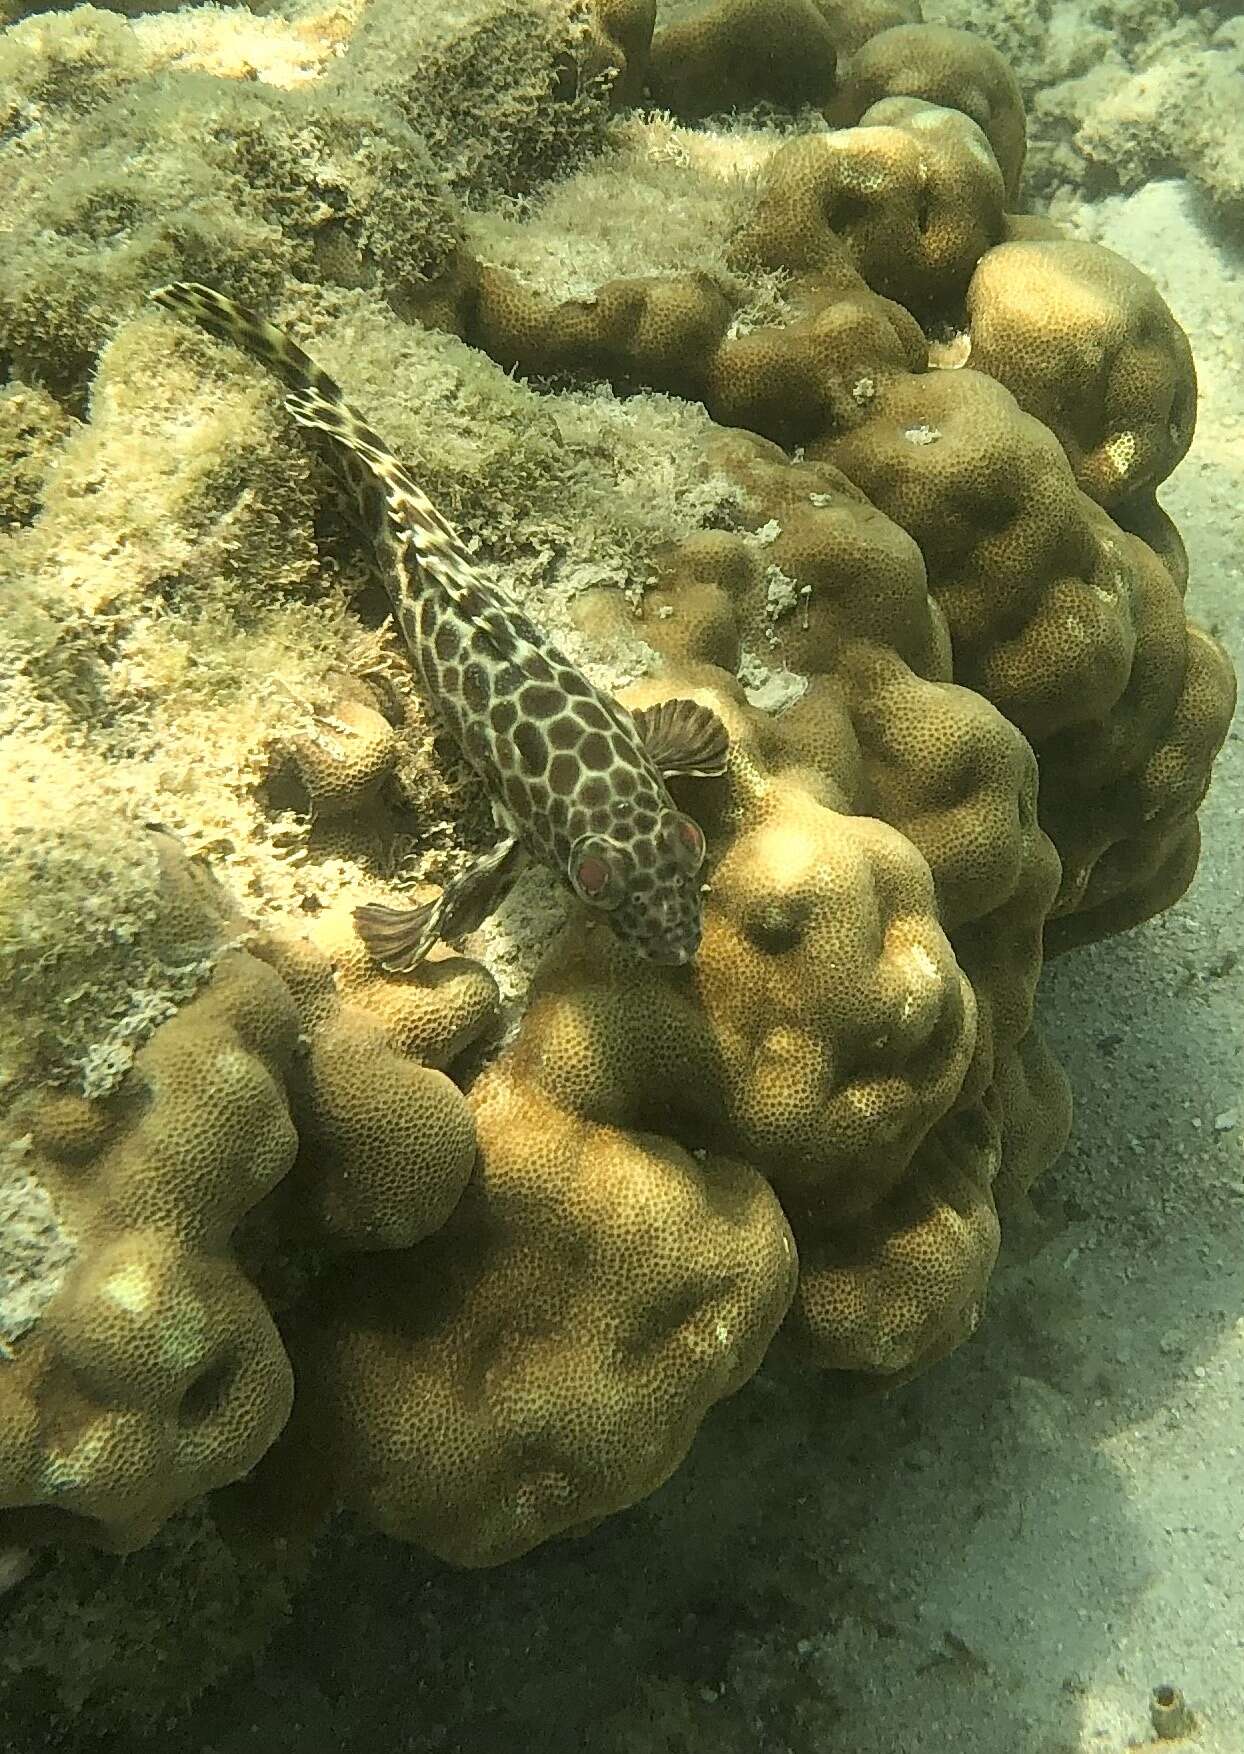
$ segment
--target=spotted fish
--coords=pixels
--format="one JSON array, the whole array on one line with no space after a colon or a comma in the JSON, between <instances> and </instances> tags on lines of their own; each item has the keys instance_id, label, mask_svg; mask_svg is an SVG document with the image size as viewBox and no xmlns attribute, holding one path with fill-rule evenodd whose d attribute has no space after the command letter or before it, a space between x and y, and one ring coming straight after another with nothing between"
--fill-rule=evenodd
<instances>
[{"instance_id":1,"label":"spotted fish","mask_svg":"<svg viewBox=\"0 0 1244 1754\"><path fill-rule=\"evenodd\" d=\"M345 400L342 391L297 345L253 311L202 285L176 282L151 293L154 302L243 347L269 366L287 386L286 405L300 425L326 436L360 506L414 670L464 756L489 789L499 836L497 844L426 905L403 909L367 904L355 910L356 927L375 960L391 970L413 969L438 939L457 940L493 912L529 857L549 866L588 908L606 919L618 939L650 961L678 966L691 960L700 945L703 835L697 823L674 805L664 782L671 775L719 775L725 768L729 740L719 718L698 702L680 698L632 713L599 689L498 589L475 572L456 533L384 444Z\"/></svg>"}]
</instances>

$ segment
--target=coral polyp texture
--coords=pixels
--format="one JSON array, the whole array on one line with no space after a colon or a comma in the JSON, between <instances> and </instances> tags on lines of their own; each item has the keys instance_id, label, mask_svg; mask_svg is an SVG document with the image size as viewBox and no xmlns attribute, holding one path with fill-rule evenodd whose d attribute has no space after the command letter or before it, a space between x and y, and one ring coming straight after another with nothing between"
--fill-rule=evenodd
<instances>
[{"instance_id":1,"label":"coral polyp texture","mask_svg":"<svg viewBox=\"0 0 1244 1754\"><path fill-rule=\"evenodd\" d=\"M422 982L421 1022L397 1049L388 1029L338 988L329 959L305 939L271 938L243 929L202 875L161 835L158 870L166 894L179 897L187 920L214 907L217 944L200 992L151 1033L112 1092L89 1099L69 1088L34 1090L15 1099L6 1117L4 1274L7 1364L0 1378L1 1525L6 1541L70 1540L128 1550L149 1538L172 1511L249 1471L284 1427L292 1402L292 1371L270 1307L255 1281L300 1244L334 1252L404 1248L441 1227L462 1193L475 1158L475 1131L463 1094L430 1060L459 1051L490 1020L496 991L485 971L452 958ZM244 1271L234 1250L234 1232L250 1213L257 1223Z\"/></svg>"},{"instance_id":2,"label":"coral polyp texture","mask_svg":"<svg viewBox=\"0 0 1244 1754\"><path fill-rule=\"evenodd\" d=\"M603 0L589 16L553 0L421 10L378 0L359 15L41 13L0 38L0 359L0 583L16 607L0 627L0 1093L8 1106L0 1197L0 1544L141 1547L178 1510L222 1489L243 1524L284 1529L350 1504L380 1528L466 1566L496 1563L632 1505L677 1469L706 1413L777 1349L811 1367L897 1383L983 1328L998 1241L1070 1127L1066 1082L1032 1018L1043 956L1121 931L1171 905L1196 871L1198 809L1232 710L1234 679L1216 640L1185 617L1186 555L1155 494L1193 441L1197 387L1186 338L1142 268L1020 211L1026 134L1018 84L995 49L896 0L727 0L658 20L644 0ZM257 305L329 371L532 624L632 712L690 697L728 731L727 772L668 783L706 838L702 945L686 967L646 965L539 871L464 943L397 974L367 955L352 909L434 897L495 842L488 801L415 686L347 496L259 363L146 302L152 285L184 278Z\"/></svg>"},{"instance_id":3,"label":"coral polyp texture","mask_svg":"<svg viewBox=\"0 0 1244 1754\"><path fill-rule=\"evenodd\" d=\"M70 1088L32 1090L12 1104L5 1126L4 1308L6 1361L0 1381L1 1516L7 1541L58 1535L127 1549L147 1540L174 1508L235 1477L261 1455L288 1417L292 1379L271 1315L229 1254L232 1227L288 1172L298 1141L280 1085L295 1044L296 1017L274 976L228 945L229 919L213 886L161 835L149 869L147 902L188 946L193 927L209 988L170 1017L132 1056L117 1091L90 1098ZM55 945L51 945L47 985L56 984ZM71 849L62 849L61 875L72 872Z\"/></svg>"},{"instance_id":4,"label":"coral polyp texture","mask_svg":"<svg viewBox=\"0 0 1244 1754\"><path fill-rule=\"evenodd\" d=\"M1041 811L1065 865L1048 937L1055 949L1134 924L1176 899L1191 879L1198 847L1195 814L1232 712L1235 680L1220 646L1183 616L1180 551L1151 495L1191 442L1196 387L1186 341L1154 288L1107 249L1053 238L1008 241L1002 182L981 130L963 115L914 100L889 98L865 111L859 128L795 138L769 156L755 204L730 243L732 264L782 276L789 320L738 332L730 297L702 277L612 281L587 300L553 301L501 271L482 267L461 307L465 332L510 367L533 372L588 371L700 398L713 416L832 462L919 544L929 587L950 628L955 677L996 704L1033 744L1042 766Z\"/></svg>"},{"instance_id":5,"label":"coral polyp texture","mask_svg":"<svg viewBox=\"0 0 1244 1754\"><path fill-rule=\"evenodd\" d=\"M584 1529L657 1488L682 1460L705 1412L753 1374L788 1306L795 1278L795 1248L775 1194L749 1166L718 1153L690 1152L664 1136L590 1123L499 1068L481 1080L471 1102L480 1141L480 1164L452 1221L414 1258L354 1263L328 1279L295 1342L300 1401L288 1442L273 1455L277 1481L313 1465L319 1486L362 1510L377 1526L461 1565L491 1564L517 1556L556 1533Z\"/></svg>"}]
</instances>

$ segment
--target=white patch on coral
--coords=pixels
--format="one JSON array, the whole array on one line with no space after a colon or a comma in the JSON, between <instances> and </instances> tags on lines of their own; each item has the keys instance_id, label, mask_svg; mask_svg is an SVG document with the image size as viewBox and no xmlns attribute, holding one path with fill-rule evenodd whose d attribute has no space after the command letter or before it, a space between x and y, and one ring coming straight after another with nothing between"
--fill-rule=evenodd
<instances>
[{"instance_id":1,"label":"white patch on coral","mask_svg":"<svg viewBox=\"0 0 1244 1754\"><path fill-rule=\"evenodd\" d=\"M766 572L766 616L771 621L775 621L794 610L800 598L800 587L777 566L771 566Z\"/></svg>"},{"instance_id":2,"label":"white patch on coral","mask_svg":"<svg viewBox=\"0 0 1244 1754\"><path fill-rule=\"evenodd\" d=\"M936 961L923 945L915 944L907 948L897 959L900 972L908 984L900 1008L900 1020L903 1025L919 1024L922 1018L928 1022L941 1007L945 983L944 974Z\"/></svg>"},{"instance_id":3,"label":"white patch on coral","mask_svg":"<svg viewBox=\"0 0 1244 1754\"><path fill-rule=\"evenodd\" d=\"M930 983L936 982L940 984L940 971L937 963L923 945L917 944L911 946L907 954L907 959L914 972Z\"/></svg>"},{"instance_id":4,"label":"white patch on coral","mask_svg":"<svg viewBox=\"0 0 1244 1754\"><path fill-rule=\"evenodd\" d=\"M156 1293L150 1269L144 1264L131 1261L107 1277L102 1288L102 1295L131 1316L144 1316L150 1309Z\"/></svg>"},{"instance_id":5,"label":"white patch on coral","mask_svg":"<svg viewBox=\"0 0 1244 1754\"><path fill-rule=\"evenodd\" d=\"M803 696L809 685L808 677L783 667L771 668L753 653L744 652L738 672L748 702L760 710L776 714Z\"/></svg>"},{"instance_id":6,"label":"white patch on coral","mask_svg":"<svg viewBox=\"0 0 1244 1754\"><path fill-rule=\"evenodd\" d=\"M1121 480L1126 478L1135 465L1139 447L1135 431L1125 430L1114 435L1103 447L1103 453L1116 477Z\"/></svg>"}]
</instances>

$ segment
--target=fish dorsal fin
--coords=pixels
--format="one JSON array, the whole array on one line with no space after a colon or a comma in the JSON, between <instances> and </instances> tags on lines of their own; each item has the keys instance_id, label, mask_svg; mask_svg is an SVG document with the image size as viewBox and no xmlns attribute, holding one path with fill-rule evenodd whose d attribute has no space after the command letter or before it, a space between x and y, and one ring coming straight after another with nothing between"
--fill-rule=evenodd
<instances>
[{"instance_id":1,"label":"fish dorsal fin","mask_svg":"<svg viewBox=\"0 0 1244 1754\"><path fill-rule=\"evenodd\" d=\"M632 716L648 755L656 768L665 776L680 776L717 777L725 772L729 743L728 734L721 720L711 709L692 699L677 698L633 711Z\"/></svg>"}]
</instances>

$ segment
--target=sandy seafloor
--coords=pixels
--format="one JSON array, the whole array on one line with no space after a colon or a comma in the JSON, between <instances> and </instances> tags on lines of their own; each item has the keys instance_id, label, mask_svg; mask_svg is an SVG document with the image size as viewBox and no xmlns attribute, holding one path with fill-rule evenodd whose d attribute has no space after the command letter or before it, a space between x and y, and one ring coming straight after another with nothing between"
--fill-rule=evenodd
<instances>
[{"instance_id":1,"label":"sandy seafloor","mask_svg":"<svg viewBox=\"0 0 1244 1754\"><path fill-rule=\"evenodd\" d=\"M30 1748L78 1754L329 1754L571 1754L1110 1754L1152 1742L1148 1699L1158 1684L1181 1688L1199 1722L1181 1746L1201 1754L1244 1753L1244 746L1238 727L1220 757L1202 819L1205 846L1197 882L1177 907L1139 931L1051 965L1041 983L1040 1016L1075 1088L1076 1120L1070 1148L1034 1192L1045 1225L1028 1257L998 1270L987 1316L973 1342L921 1380L883 1399L848 1400L832 1382L771 1367L708 1418L688 1462L656 1497L579 1542L556 1544L501 1570L460 1575L344 1520L327 1537L288 1620L260 1662L221 1683L184 1718L141 1733L30 1729ZM1059 208L1060 220L1118 250L1153 276L1193 343L1202 389L1194 450L1161 495L1191 550L1190 610L1244 663L1244 250L1205 224L1187 185L1163 181L1126 197Z\"/></svg>"},{"instance_id":2,"label":"sandy seafloor","mask_svg":"<svg viewBox=\"0 0 1244 1754\"><path fill-rule=\"evenodd\" d=\"M1237 728L1223 754L1203 816L1205 851L1195 887L1164 919L1049 968L1040 999L1043 1020L1074 1084L1077 1108L1072 1146L1035 1192L1047 1228L1038 1252L998 1273L988 1315L973 1343L921 1380L882 1400L846 1401L830 1382L768 1370L709 1418L687 1464L658 1496L579 1542L555 1545L501 1571L459 1575L345 1522L329 1536L285 1626L255 1670L233 1675L178 1723L101 1740L68 1732L57 1748L200 1754L445 1751L634 1754L1073 1754L1108 1754L1152 1742L1148 1703L1155 1685L1181 1687L1199 1722L1183 1747L1211 1754L1244 1749L1244 746ZM1171 181L1058 215L1146 267L1191 335L1201 372L1201 418L1194 450L1163 494L1192 551L1191 609L1244 658L1241 540L1244 535L1244 379L1239 321L1244 259L1203 227L1187 187Z\"/></svg>"}]
</instances>

